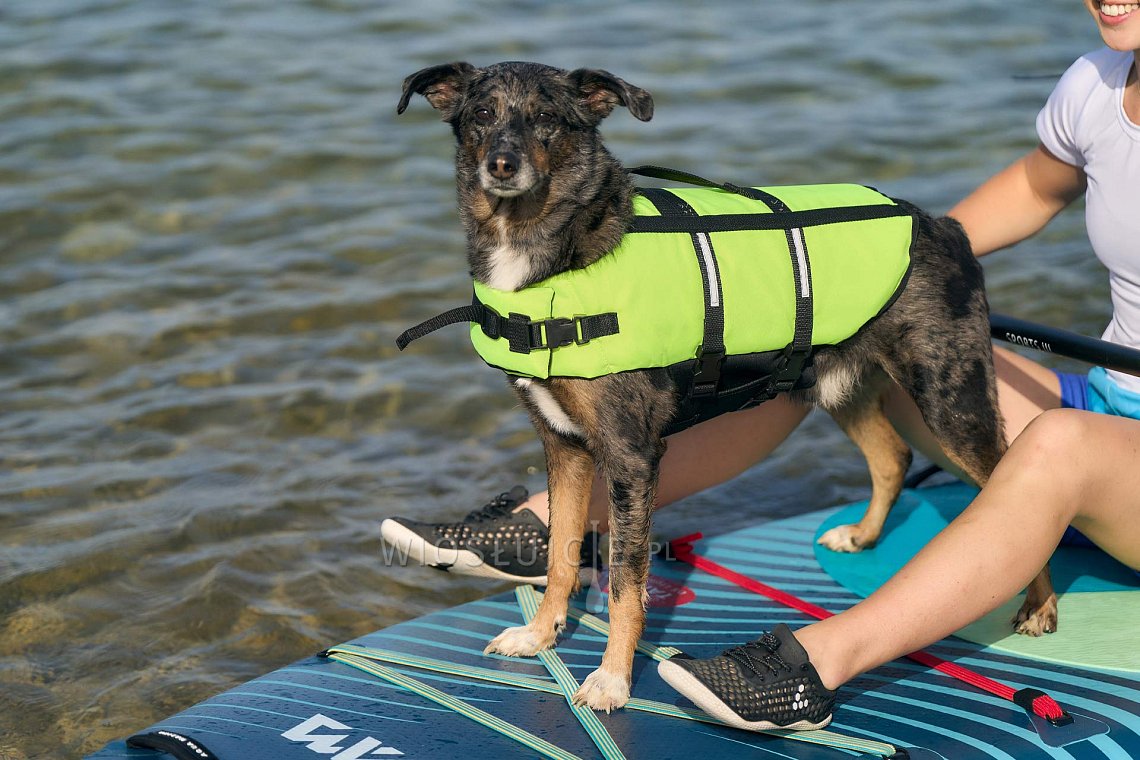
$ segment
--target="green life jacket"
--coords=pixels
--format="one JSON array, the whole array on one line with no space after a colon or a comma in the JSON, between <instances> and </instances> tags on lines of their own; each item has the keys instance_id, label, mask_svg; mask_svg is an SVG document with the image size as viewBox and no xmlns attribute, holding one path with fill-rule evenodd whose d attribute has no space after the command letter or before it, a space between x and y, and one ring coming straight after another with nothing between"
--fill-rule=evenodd
<instances>
[{"instance_id":1,"label":"green life jacket","mask_svg":"<svg viewBox=\"0 0 1140 760\"><path fill-rule=\"evenodd\" d=\"M400 346L448 323L470 320L472 345L485 362L512 375L534 378L567 377L591 378L632 370L668 368L685 401L676 421L688 424L815 383L810 360L814 348L841 343L877 316L898 296L908 276L916 226L908 211L874 189L857 185L820 185L749 188L716 185L669 169L650 174L709 185L701 188L641 189L633 201L635 219L619 246L586 268L566 271L517 291L500 291L475 281L473 305L443 314L406 332L397 342ZM703 413L690 402L705 397Z\"/></svg>"}]
</instances>

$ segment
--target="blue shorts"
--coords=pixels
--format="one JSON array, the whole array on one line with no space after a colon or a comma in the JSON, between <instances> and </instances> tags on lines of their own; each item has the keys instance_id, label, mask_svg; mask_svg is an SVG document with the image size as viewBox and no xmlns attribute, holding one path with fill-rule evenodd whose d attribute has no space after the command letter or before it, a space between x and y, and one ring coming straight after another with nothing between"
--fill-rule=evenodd
<instances>
[{"instance_id":1,"label":"blue shorts","mask_svg":"<svg viewBox=\"0 0 1140 760\"><path fill-rule=\"evenodd\" d=\"M1061 408L1070 408L1136 419L1140 419L1140 393L1127 390L1116 384L1102 367L1094 367L1085 375L1055 371L1061 386ZM1088 538L1070 526L1061 539L1061 545L1086 546L1096 546Z\"/></svg>"},{"instance_id":2,"label":"blue shorts","mask_svg":"<svg viewBox=\"0 0 1140 760\"><path fill-rule=\"evenodd\" d=\"M1053 371L1060 381L1061 391L1061 404L1063 408L1072 408L1140 420L1140 394L1121 387L1110 378L1103 367L1094 367L1085 375Z\"/></svg>"}]
</instances>

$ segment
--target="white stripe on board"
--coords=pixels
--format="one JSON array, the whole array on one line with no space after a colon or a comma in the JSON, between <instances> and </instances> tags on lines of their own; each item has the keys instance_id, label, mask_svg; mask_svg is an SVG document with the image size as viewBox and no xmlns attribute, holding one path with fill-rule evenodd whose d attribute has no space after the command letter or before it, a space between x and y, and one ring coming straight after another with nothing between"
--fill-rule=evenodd
<instances>
[{"instance_id":1,"label":"white stripe on board","mask_svg":"<svg viewBox=\"0 0 1140 760\"><path fill-rule=\"evenodd\" d=\"M710 306L717 308L720 304L719 288L715 263L707 233L697 233L696 237L700 245L703 260L709 283L710 301Z\"/></svg>"},{"instance_id":2,"label":"white stripe on board","mask_svg":"<svg viewBox=\"0 0 1140 760\"><path fill-rule=\"evenodd\" d=\"M801 228L792 228L791 232L795 249L801 285L800 292L800 298L808 298L810 294L810 278L808 273L804 242Z\"/></svg>"}]
</instances>

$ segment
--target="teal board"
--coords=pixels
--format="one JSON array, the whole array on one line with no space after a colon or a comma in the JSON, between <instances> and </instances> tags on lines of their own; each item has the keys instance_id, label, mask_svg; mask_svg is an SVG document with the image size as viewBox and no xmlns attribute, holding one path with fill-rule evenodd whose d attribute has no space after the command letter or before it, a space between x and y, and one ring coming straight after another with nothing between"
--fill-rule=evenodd
<instances>
[{"instance_id":1,"label":"teal board","mask_svg":"<svg viewBox=\"0 0 1140 760\"><path fill-rule=\"evenodd\" d=\"M1133 673L1059 665L993 651L975 643L949 638L929 651L1016 688L1033 687L1046 692L1079 717L1079 725L1101 727L1105 732L1056 747L1074 736L1037 730L1018 706L909 661L894 662L857 679L842 689L830 731L928 751L912 754L953 760L1124 759L1140 757L1140 688ZM315 655L213 697L140 732L164 731L189 738L224 760L313 760L318 757L348 760L364 757L455 758L529 757L533 751L456 713L344 664ZM692 592L674 595L678 605L649 608L645 639L703 657L752 638L781 621L795 627L809 621L804 615L683 563L654 560L653 572L662 587L682 586ZM824 510L698 541L695 551L720 564L832 611L840 611L860 598L831 578L817 563L812 545L819 526L837 510ZM505 626L523 622L513 593L508 592L399 624L355 640L350 644L415 654L552 681L538 660L484 656L481 648ZM824 760L861 754L680 719L621 710L598 717L628 757L658 759L730 756ZM394 669L459 698L584 759L601 755L560 696L400 666ZM579 682L597 666L605 642L602 636L571 622L556 650ZM633 696L688 705L659 679L652 659L637 657ZM155 759L167 756L159 751L130 749L118 740L89 757ZM604 607L604 596L594 589L575 600L579 607ZM911 493L941 498L945 493L937 487Z\"/></svg>"}]
</instances>

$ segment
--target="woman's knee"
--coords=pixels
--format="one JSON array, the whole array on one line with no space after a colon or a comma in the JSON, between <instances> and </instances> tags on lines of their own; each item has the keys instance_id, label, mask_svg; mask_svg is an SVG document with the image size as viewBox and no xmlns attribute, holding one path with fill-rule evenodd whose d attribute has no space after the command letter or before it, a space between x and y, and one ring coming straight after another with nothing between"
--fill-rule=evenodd
<instances>
[{"instance_id":1,"label":"woman's knee","mask_svg":"<svg viewBox=\"0 0 1140 760\"><path fill-rule=\"evenodd\" d=\"M1089 444L1090 428L1095 424L1095 413L1072 409L1050 409L1041 413L1027 425L1023 435L1031 445L1043 449L1047 452L1055 452L1062 455L1072 451L1074 447Z\"/></svg>"},{"instance_id":2,"label":"woman's knee","mask_svg":"<svg viewBox=\"0 0 1140 760\"><path fill-rule=\"evenodd\" d=\"M1002 462L1007 468L1015 468L1019 476L1032 479L1047 479L1057 487L1079 489L1084 470L1072 466L1074 459L1096 444L1095 436L1090 430L1095 421L1093 413L1070 409L1055 409L1043 412L1030 422L1022 433L1013 442Z\"/></svg>"}]
</instances>

